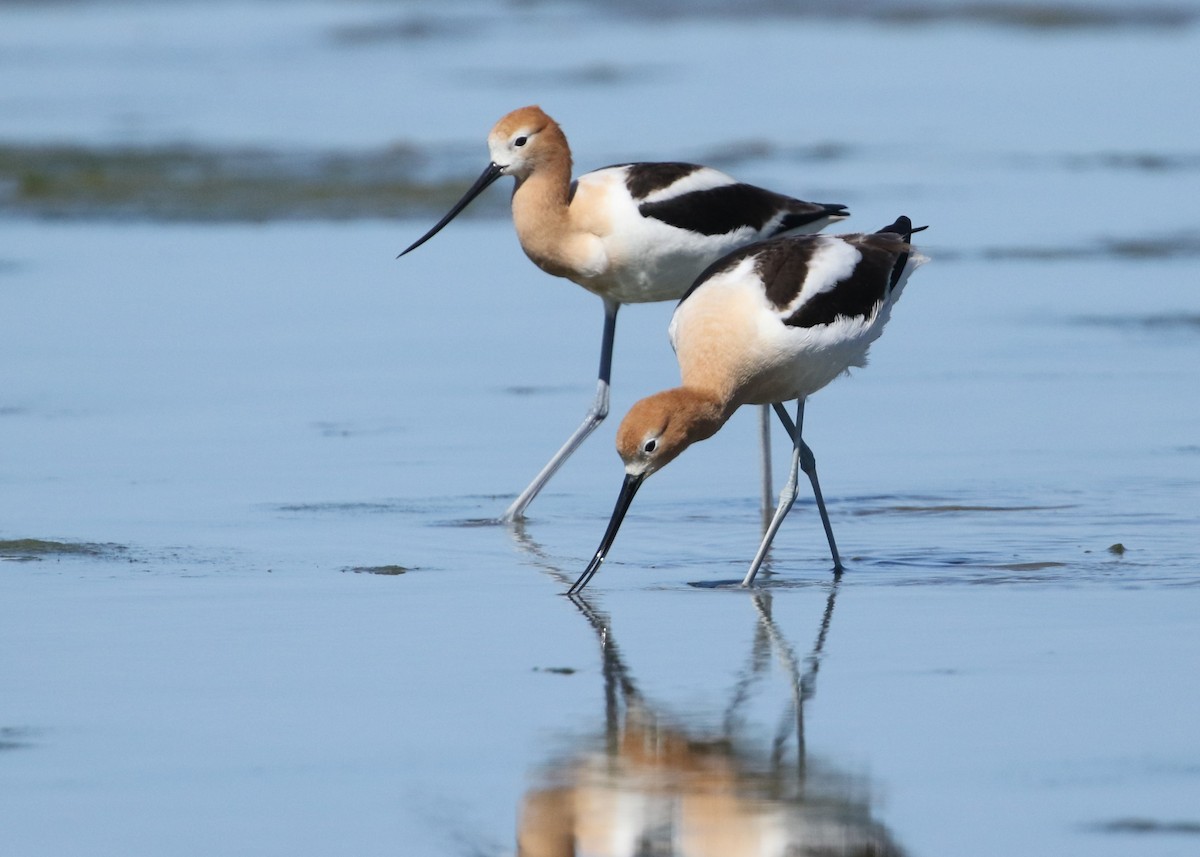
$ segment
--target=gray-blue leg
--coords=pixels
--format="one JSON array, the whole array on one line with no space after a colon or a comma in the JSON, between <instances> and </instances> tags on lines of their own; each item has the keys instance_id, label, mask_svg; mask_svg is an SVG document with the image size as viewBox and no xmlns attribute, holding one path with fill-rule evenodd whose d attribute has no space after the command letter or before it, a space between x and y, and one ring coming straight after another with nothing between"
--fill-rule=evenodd
<instances>
[{"instance_id":1,"label":"gray-blue leg","mask_svg":"<svg viewBox=\"0 0 1200 857\"><path fill-rule=\"evenodd\" d=\"M778 505L764 535L758 550L742 583L743 587L751 585L765 558L771 543L783 520L794 503L798 490L798 476L801 454L801 445L799 427L802 423L804 399L798 400L796 424L791 431L793 442L793 451L788 479L780 494ZM776 406L777 410L782 406Z\"/></svg>"},{"instance_id":2,"label":"gray-blue leg","mask_svg":"<svg viewBox=\"0 0 1200 857\"><path fill-rule=\"evenodd\" d=\"M759 410L762 475L761 510L764 531L769 524L773 507L772 470L772 461L770 441L771 415L771 405L762 405Z\"/></svg>"},{"instance_id":3,"label":"gray-blue leg","mask_svg":"<svg viewBox=\"0 0 1200 857\"><path fill-rule=\"evenodd\" d=\"M834 562L834 572L841 573L844 569L836 545L817 476L815 458L811 449L800 437L801 449L801 457L800 466L809 478L830 549L832 558ZM775 404L774 406L782 424L791 437L795 438L798 430L781 404ZM800 410L802 415L803 402L801 402Z\"/></svg>"},{"instance_id":4,"label":"gray-blue leg","mask_svg":"<svg viewBox=\"0 0 1200 857\"><path fill-rule=\"evenodd\" d=\"M814 455L808 445L801 440L801 469L809 478L830 550L835 572L839 573L844 570L840 558L818 480Z\"/></svg>"},{"instance_id":5,"label":"gray-blue leg","mask_svg":"<svg viewBox=\"0 0 1200 857\"><path fill-rule=\"evenodd\" d=\"M763 562L772 541L779 527L794 503L798 492L798 473L802 469L810 480L824 527L836 570L840 571L842 567L816 474L815 458L810 448L802 440L803 415L805 400L800 398L797 402L796 421L792 422L781 404L775 404L775 409L793 440L793 451L788 480L781 492L775 512L743 582L743 586L751 585Z\"/></svg>"},{"instance_id":6,"label":"gray-blue leg","mask_svg":"<svg viewBox=\"0 0 1200 857\"><path fill-rule=\"evenodd\" d=\"M596 396L582 423L503 514L501 520L510 522L523 518L527 507L569 457L609 414L609 394L616 319L619 303L604 299L605 316Z\"/></svg>"}]
</instances>

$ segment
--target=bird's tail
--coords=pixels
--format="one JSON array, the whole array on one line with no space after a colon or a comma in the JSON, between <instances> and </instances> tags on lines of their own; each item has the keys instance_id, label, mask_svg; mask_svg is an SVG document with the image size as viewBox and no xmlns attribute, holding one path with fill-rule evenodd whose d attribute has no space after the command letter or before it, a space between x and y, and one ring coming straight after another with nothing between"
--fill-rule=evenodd
<instances>
[{"instance_id":1,"label":"bird's tail","mask_svg":"<svg viewBox=\"0 0 1200 857\"><path fill-rule=\"evenodd\" d=\"M878 230L878 234L896 234L901 236L907 242L911 240L911 235L917 232L927 230L929 226L913 227L911 219L906 216L902 215L897 218L895 222Z\"/></svg>"},{"instance_id":2,"label":"bird's tail","mask_svg":"<svg viewBox=\"0 0 1200 857\"><path fill-rule=\"evenodd\" d=\"M876 234L894 234L900 236L906 244L910 244L912 234L926 230L929 226L913 227L911 219L906 216L902 215L897 218L895 222L879 230ZM895 291L906 271L910 258L912 248L908 247L898 257L894 265L890 282L890 290ZM923 257L919 257L919 261L925 261Z\"/></svg>"}]
</instances>

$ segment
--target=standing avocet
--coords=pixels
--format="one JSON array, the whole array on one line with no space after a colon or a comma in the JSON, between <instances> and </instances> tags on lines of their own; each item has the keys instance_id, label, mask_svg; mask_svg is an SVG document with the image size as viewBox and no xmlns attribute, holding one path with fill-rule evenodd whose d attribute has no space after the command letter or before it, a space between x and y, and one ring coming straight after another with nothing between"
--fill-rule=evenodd
<instances>
[{"instance_id":1,"label":"standing avocet","mask_svg":"<svg viewBox=\"0 0 1200 857\"><path fill-rule=\"evenodd\" d=\"M805 202L739 182L715 169L684 163L634 163L602 168L571 180L572 160L568 142L559 125L539 108L533 105L510 112L495 125L488 138L491 161L475 183L436 225L399 255L407 254L437 233L487 187L504 175L516 178L511 211L520 243L527 256L545 272L571 280L602 298L605 310L597 393L582 424L503 514L503 520L518 520L551 476L608 414L611 363L617 312L621 304L679 299L708 265L728 252L751 243L785 234L812 233L849 215L845 205Z\"/></svg>"},{"instance_id":2,"label":"standing avocet","mask_svg":"<svg viewBox=\"0 0 1200 857\"><path fill-rule=\"evenodd\" d=\"M909 218L903 216L875 234L783 237L733 252L707 269L677 307L669 329L681 370L682 386L644 398L633 406L617 431L617 449L625 464L625 478L607 530L590 564L569 591L582 591L603 562L638 488L648 476L665 466L691 444L712 437L742 404L772 404L792 437L793 447L790 475L770 523L742 584L750 586L782 521L796 499L801 468L811 483L837 573L843 570L819 486L813 452L801 438L805 399L850 368L865 365L869 347L881 334L911 272L926 260L909 244L914 229ZM781 403L797 400L794 425Z\"/></svg>"}]
</instances>

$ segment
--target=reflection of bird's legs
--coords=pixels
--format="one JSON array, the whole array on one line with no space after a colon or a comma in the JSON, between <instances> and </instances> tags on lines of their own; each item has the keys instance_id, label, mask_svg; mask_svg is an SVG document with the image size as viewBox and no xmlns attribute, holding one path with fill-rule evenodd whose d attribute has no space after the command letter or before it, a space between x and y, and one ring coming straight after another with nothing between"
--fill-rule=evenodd
<instances>
[{"instance_id":1,"label":"reflection of bird's legs","mask_svg":"<svg viewBox=\"0 0 1200 857\"><path fill-rule=\"evenodd\" d=\"M640 705L641 696L625 665L611 633L609 616L597 610L585 596L577 593L568 595L569 599L586 619L596 633L601 652L605 691L606 746L609 753L615 755L619 747L621 728L622 701L626 710Z\"/></svg>"},{"instance_id":2,"label":"reflection of bird's legs","mask_svg":"<svg viewBox=\"0 0 1200 857\"><path fill-rule=\"evenodd\" d=\"M831 584L820 628L812 649L806 661L807 668L801 680L802 694L802 700L806 700L815 694L815 683L820 664L820 659L830 627L836 598L840 586L841 572L835 574Z\"/></svg>"},{"instance_id":3,"label":"reflection of bird's legs","mask_svg":"<svg viewBox=\"0 0 1200 857\"><path fill-rule=\"evenodd\" d=\"M726 709L723 721L723 729L726 737L731 738L736 728L737 711L749 699L751 687L761 676L769 662L770 650L769 634L762 621L756 621L749 664L734 688L732 698ZM752 597L759 615L770 615L771 597L770 593L764 590L755 590Z\"/></svg>"},{"instance_id":4,"label":"reflection of bird's legs","mask_svg":"<svg viewBox=\"0 0 1200 857\"><path fill-rule=\"evenodd\" d=\"M755 598L755 606L758 611L760 626L766 634L779 659L782 666L788 675L792 693L792 700L773 741L772 762L775 767L779 766L784 746L794 723L797 741L798 767L802 775L804 766L803 698L801 691L801 681L798 662L793 649L780 632L769 610L769 601L765 605Z\"/></svg>"},{"instance_id":5,"label":"reflection of bird's legs","mask_svg":"<svg viewBox=\"0 0 1200 857\"><path fill-rule=\"evenodd\" d=\"M804 661L805 669L801 675L799 660L771 615L771 600L755 596L754 605L758 615L759 635L756 635L755 650L756 656L767 647L773 647L783 668L788 673L792 700L782 719L773 743L772 762L778 767L789 734L794 727L797 740L797 765L802 781L806 763L806 750L803 713L804 703L815 694L815 685L821 657L828 634L841 578L839 573L831 585L819 629L811 651Z\"/></svg>"}]
</instances>

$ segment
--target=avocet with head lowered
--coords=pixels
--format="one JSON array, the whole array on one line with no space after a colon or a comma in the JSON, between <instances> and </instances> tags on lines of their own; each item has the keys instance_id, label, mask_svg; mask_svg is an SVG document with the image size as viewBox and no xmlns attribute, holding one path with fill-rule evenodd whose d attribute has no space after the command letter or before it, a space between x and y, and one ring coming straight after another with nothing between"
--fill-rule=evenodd
<instances>
[{"instance_id":1,"label":"avocet with head lowered","mask_svg":"<svg viewBox=\"0 0 1200 857\"><path fill-rule=\"evenodd\" d=\"M809 477L837 573L843 570L818 481L814 457L801 435L806 398L851 368L865 365L869 346L880 336L912 271L926 260L909 244L914 229L906 216L873 234L799 236L776 239L738 250L711 265L677 306L669 331L681 368L682 385L641 400L632 407L618 430L617 449L625 465L625 478L607 529L590 564L569 591L582 591L603 563L636 492L646 478L672 461L690 444L712 437L742 404L772 404L792 437L793 451L789 480L742 585L751 585L781 523L797 497L799 469ZM797 401L794 425L781 403Z\"/></svg>"}]
</instances>

